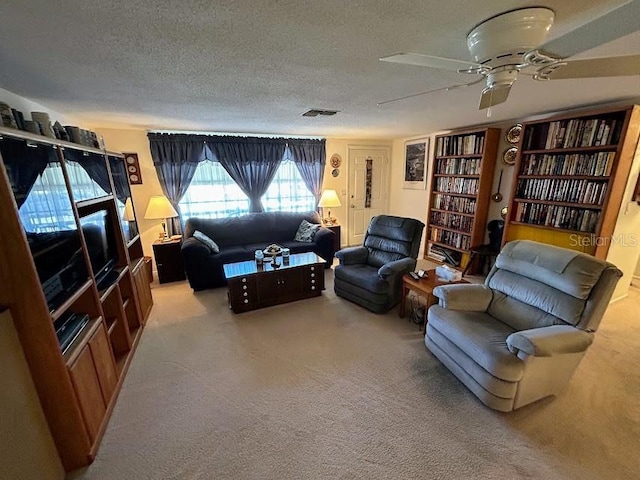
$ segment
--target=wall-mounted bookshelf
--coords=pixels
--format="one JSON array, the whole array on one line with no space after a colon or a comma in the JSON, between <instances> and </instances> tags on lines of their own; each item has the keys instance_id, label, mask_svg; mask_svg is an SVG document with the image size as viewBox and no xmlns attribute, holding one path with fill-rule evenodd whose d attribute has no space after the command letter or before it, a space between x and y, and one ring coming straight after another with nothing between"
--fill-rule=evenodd
<instances>
[{"instance_id":1,"label":"wall-mounted bookshelf","mask_svg":"<svg viewBox=\"0 0 640 480\"><path fill-rule=\"evenodd\" d=\"M639 124L637 107L588 110L579 114L565 115L524 123L516 166L516 177L513 185L507 226L503 241L527 238L578 250L605 258L608 250L631 167L638 137Z\"/></svg>"},{"instance_id":2,"label":"wall-mounted bookshelf","mask_svg":"<svg viewBox=\"0 0 640 480\"><path fill-rule=\"evenodd\" d=\"M438 261L447 260L447 255L458 263L457 267L464 268L468 262L470 248L484 244L487 213L500 134L500 128L481 128L470 130L460 130L437 136L435 141L429 209L427 219L427 240L424 258Z\"/></svg>"}]
</instances>

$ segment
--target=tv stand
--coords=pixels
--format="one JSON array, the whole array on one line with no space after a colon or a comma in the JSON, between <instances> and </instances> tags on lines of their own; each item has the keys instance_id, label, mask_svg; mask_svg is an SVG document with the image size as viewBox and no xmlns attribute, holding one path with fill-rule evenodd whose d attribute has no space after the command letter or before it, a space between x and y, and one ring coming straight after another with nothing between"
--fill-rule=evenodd
<instances>
[{"instance_id":1,"label":"tv stand","mask_svg":"<svg viewBox=\"0 0 640 480\"><path fill-rule=\"evenodd\" d=\"M112 285L117 281L119 277L121 272L116 269L112 269L105 275L101 279L97 281L97 287L100 292L104 291Z\"/></svg>"},{"instance_id":2,"label":"tv stand","mask_svg":"<svg viewBox=\"0 0 640 480\"><path fill-rule=\"evenodd\" d=\"M148 275L144 266L142 244L138 234L126 237L120 225L132 223L121 214L121 202L111 193L116 191L113 180L120 171L118 186L126 191L126 198L131 198L123 155L7 128L0 127L0 245L0 283L11 287L0 289L0 306L8 306L47 424L64 469L68 472L87 465L94 459L141 336L153 302ZM62 167L83 156L90 156L97 166L104 162L104 169L109 175L105 196L73 201L74 178L65 178L59 183L47 186L37 194L47 197L54 195L68 206L68 214L81 236L73 258L86 267L88 273L76 282L71 279L61 279L58 286L43 284L40 280L29 241L34 242L34 235L26 238L24 225L16 210L17 192L22 192L22 177L6 167L30 163L43 158ZM107 210L118 259L112 271L97 279L90 275L90 254L78 219L100 210ZM60 287L69 294L49 307L46 300ZM111 169L107 169L107 161L111 161Z\"/></svg>"}]
</instances>

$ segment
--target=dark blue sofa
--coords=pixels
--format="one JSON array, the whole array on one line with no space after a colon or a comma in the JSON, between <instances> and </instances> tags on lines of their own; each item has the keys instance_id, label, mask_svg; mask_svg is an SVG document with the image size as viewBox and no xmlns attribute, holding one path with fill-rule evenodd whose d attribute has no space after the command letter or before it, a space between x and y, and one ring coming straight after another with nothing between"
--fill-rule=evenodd
<instances>
[{"instance_id":1,"label":"dark blue sofa","mask_svg":"<svg viewBox=\"0 0 640 480\"><path fill-rule=\"evenodd\" d=\"M187 220L184 235L185 239L182 246L182 255L186 274L191 287L195 291L227 285L223 270L223 264L253 259L255 250L264 248L270 244L275 243L290 249L292 254L308 252L314 252L326 261L326 268L330 268L334 254L334 232L324 227L319 228L315 235L313 242L295 242L294 238L303 218L312 223L320 224L321 220L317 212L298 213L288 212L265 212L220 219L211 219L191 218ZM221 248L219 253L212 253L209 248L192 236L196 229L210 237Z\"/></svg>"}]
</instances>

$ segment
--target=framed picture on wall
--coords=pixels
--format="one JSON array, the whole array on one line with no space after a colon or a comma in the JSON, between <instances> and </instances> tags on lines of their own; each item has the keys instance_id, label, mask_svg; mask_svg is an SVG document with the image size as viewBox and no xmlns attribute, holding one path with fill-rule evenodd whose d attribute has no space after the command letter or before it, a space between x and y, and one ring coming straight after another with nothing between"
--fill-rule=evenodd
<instances>
[{"instance_id":1,"label":"framed picture on wall","mask_svg":"<svg viewBox=\"0 0 640 480\"><path fill-rule=\"evenodd\" d=\"M142 180L139 163L138 157L138 153L123 153L127 170L127 174L129 179L129 183L132 185L142 184Z\"/></svg>"},{"instance_id":2,"label":"framed picture on wall","mask_svg":"<svg viewBox=\"0 0 640 480\"><path fill-rule=\"evenodd\" d=\"M415 189L422 190L426 189L427 177L429 142L428 138L406 141L405 144L405 154L404 177L403 189Z\"/></svg>"}]
</instances>

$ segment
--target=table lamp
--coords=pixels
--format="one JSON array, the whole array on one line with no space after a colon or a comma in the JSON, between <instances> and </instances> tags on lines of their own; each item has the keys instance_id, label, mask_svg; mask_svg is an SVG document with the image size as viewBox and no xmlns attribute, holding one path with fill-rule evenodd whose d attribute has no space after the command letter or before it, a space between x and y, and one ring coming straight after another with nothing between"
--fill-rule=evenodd
<instances>
[{"instance_id":1,"label":"table lamp","mask_svg":"<svg viewBox=\"0 0 640 480\"><path fill-rule=\"evenodd\" d=\"M326 225L331 226L336 222L336 218L331 217L330 207L340 207L341 203L337 194L335 190L323 190L318 206L323 208L323 221ZM324 214L324 210L325 206L328 210L326 217Z\"/></svg>"},{"instance_id":2,"label":"table lamp","mask_svg":"<svg viewBox=\"0 0 640 480\"><path fill-rule=\"evenodd\" d=\"M162 195L150 197L144 217L146 219L162 219L162 230L159 236L162 240L167 240L166 223L166 219L169 218L177 217L178 214L167 198Z\"/></svg>"},{"instance_id":3,"label":"table lamp","mask_svg":"<svg viewBox=\"0 0 640 480\"><path fill-rule=\"evenodd\" d=\"M126 202L125 200L124 210L123 217L124 215L124 220L131 222L135 221L135 216L132 203L131 197L127 197Z\"/></svg>"}]
</instances>

